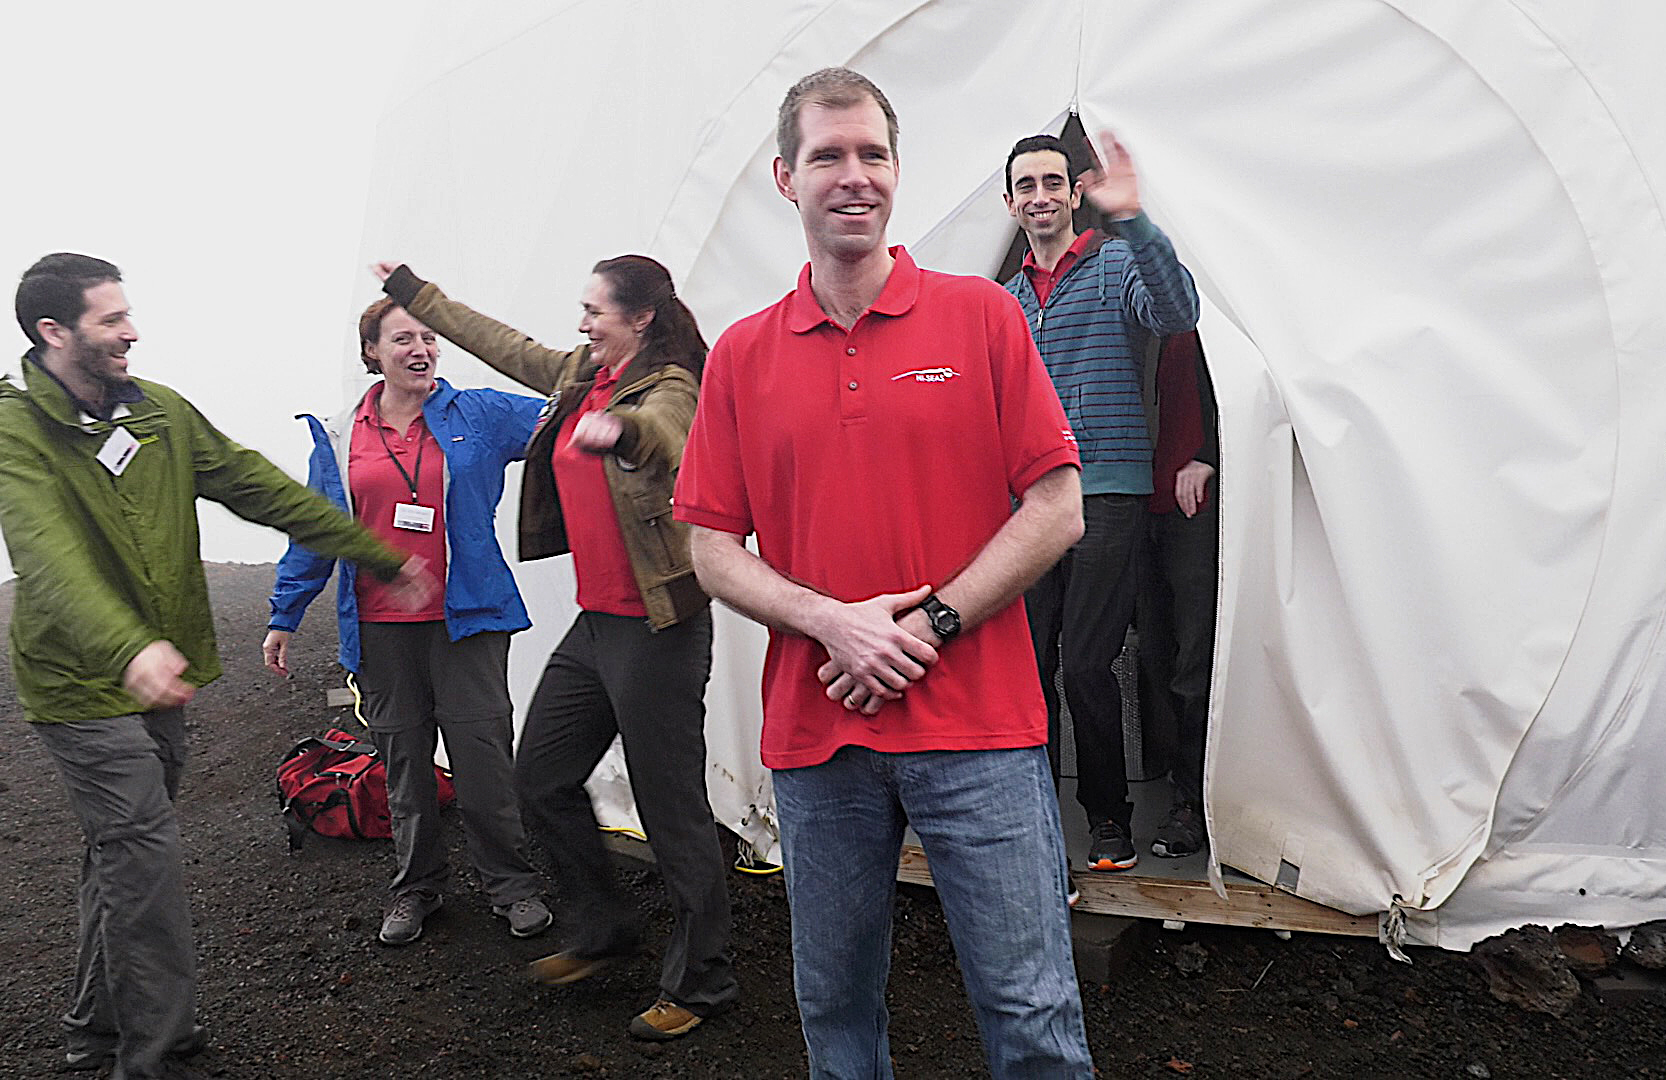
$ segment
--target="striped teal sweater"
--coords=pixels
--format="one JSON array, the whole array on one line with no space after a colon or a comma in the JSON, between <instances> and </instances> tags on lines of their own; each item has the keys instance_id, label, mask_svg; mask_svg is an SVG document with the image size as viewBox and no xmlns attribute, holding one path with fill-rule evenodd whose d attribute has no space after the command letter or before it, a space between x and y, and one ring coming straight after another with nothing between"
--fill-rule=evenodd
<instances>
[{"instance_id":1,"label":"striped teal sweater","mask_svg":"<svg viewBox=\"0 0 1666 1080\"><path fill-rule=\"evenodd\" d=\"M1044 308L1022 269L1005 286L1018 299L1078 442L1083 463L1083 494L1151 494L1152 449L1142 401L1142 330L1164 337L1194 329L1198 316L1198 298L1190 273L1180 264L1168 239L1143 213L1130 220L1116 223L1118 237L1097 236L1085 252L1054 287Z\"/></svg>"}]
</instances>

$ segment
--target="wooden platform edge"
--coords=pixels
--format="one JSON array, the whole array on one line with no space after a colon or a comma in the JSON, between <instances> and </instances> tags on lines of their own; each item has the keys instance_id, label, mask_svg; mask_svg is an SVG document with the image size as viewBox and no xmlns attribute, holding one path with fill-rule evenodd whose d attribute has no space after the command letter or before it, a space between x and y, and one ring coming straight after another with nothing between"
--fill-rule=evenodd
<instances>
[{"instance_id":1,"label":"wooden platform edge","mask_svg":"<svg viewBox=\"0 0 1666 1080\"><path fill-rule=\"evenodd\" d=\"M1113 874L1076 873L1075 881L1082 898L1073 910L1082 913L1378 938L1378 917L1349 915L1261 883L1227 882L1225 901L1207 883L1142 876L1126 871ZM904 845L898 871L898 880L928 886L933 884L925 855L917 845Z\"/></svg>"}]
</instances>

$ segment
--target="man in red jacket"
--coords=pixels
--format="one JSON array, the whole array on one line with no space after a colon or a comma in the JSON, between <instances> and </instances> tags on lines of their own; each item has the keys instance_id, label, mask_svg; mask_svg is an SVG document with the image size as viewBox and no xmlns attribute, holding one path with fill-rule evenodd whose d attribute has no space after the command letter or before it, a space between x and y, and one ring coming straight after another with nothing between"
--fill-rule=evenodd
<instances>
[{"instance_id":1,"label":"man in red jacket","mask_svg":"<svg viewBox=\"0 0 1666 1080\"><path fill-rule=\"evenodd\" d=\"M1218 438L1215 398L1197 332L1193 331L1163 340L1156 375L1157 430L1153 469L1154 491L1148 502L1147 549L1138 616L1141 699L1146 740L1167 747L1174 790L1172 808L1156 832L1151 851L1162 857L1183 857L1201 850L1207 840L1203 807L1203 771L1218 588Z\"/></svg>"}]
</instances>

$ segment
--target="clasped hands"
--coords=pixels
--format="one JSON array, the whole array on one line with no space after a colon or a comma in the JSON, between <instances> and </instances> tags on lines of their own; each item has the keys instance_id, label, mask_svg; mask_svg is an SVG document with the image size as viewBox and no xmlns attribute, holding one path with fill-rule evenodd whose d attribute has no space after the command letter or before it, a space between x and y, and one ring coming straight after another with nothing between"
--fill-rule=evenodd
<instances>
[{"instance_id":1,"label":"clasped hands","mask_svg":"<svg viewBox=\"0 0 1666 1080\"><path fill-rule=\"evenodd\" d=\"M923 585L906 593L883 594L862 602L833 603L815 637L827 650L829 658L816 672L830 700L841 701L846 709L874 716L887 701L899 699L907 688L924 677L937 658L936 636L918 605L932 593L931 585Z\"/></svg>"}]
</instances>

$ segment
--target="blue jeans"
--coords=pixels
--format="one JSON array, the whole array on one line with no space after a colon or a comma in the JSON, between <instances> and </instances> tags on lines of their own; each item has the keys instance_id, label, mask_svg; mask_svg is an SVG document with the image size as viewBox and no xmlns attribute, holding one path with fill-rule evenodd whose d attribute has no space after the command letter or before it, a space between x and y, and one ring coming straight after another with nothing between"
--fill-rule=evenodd
<instances>
[{"instance_id":1,"label":"blue jeans","mask_svg":"<svg viewBox=\"0 0 1666 1080\"><path fill-rule=\"evenodd\" d=\"M773 772L792 922L795 985L812 1077L821 1080L891 1079L884 990L890 964L892 907L904 826L912 825L923 844L984 1043L987 1063L994 1077L1092 1077L1072 956L1061 832L1045 748L889 754L847 745L822 765Z\"/></svg>"}]
</instances>

